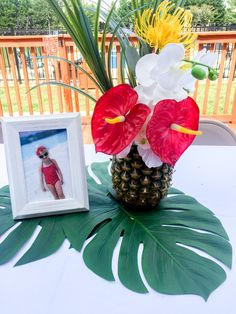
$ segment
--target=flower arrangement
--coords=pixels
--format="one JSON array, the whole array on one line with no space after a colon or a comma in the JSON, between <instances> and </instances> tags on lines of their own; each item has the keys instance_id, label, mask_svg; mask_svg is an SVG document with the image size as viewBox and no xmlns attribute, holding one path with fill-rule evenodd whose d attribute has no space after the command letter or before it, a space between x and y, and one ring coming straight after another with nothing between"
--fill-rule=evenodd
<instances>
[{"instance_id":1,"label":"flower arrangement","mask_svg":"<svg viewBox=\"0 0 236 314\"><path fill-rule=\"evenodd\" d=\"M191 32L191 14L183 9L178 7L171 15L170 11L175 4L164 0L157 8L156 13L151 9L145 9L140 18L140 22L136 21L135 30L137 35L154 50L139 59L135 68L135 72L138 84L134 89L125 84L114 87L104 94L97 102L92 119L92 133L96 150L107 154L116 155L121 158L127 155L133 142L137 145L139 153L148 167L156 167L164 163L174 166L179 158L192 142L195 136L202 133L198 131L199 113L198 106L192 98L188 96L189 92L194 90L195 79L204 79L207 75L211 80L216 78L216 71L212 68L217 60L214 53L203 51L199 52L192 61L185 59L186 49L190 49L196 39L196 35Z\"/></svg>"},{"instance_id":2,"label":"flower arrangement","mask_svg":"<svg viewBox=\"0 0 236 314\"><path fill-rule=\"evenodd\" d=\"M199 120L199 108L195 101L188 94L194 91L195 80L208 78L214 81L217 77L217 72L214 68L216 57L214 53L203 50L197 53L192 60L186 57L188 53L194 46L197 36L193 33L191 28L192 16L190 12L167 0L161 1L154 1L149 5L137 6L143 2L133 1L133 11L127 15L135 14L134 34L137 38L138 46L133 46L129 41L127 34L122 27L122 19L118 23L112 16L116 0L109 11L103 9L101 0L97 1L95 18L94 33L83 10L82 4L80 0L63 1L67 15L60 9L56 0L48 0L53 6L58 15L80 50L93 73L94 77L90 77L100 89L103 94L96 102L91 122L93 140L97 151L114 156L112 169L113 177L113 185L120 199L132 200L132 204L137 204L137 199L141 193L141 205L156 205L158 201L166 195L171 179L172 169L180 157L193 141L196 136L202 133L198 128ZM122 84L114 87L110 66L110 61L113 42L116 35L122 48ZM160 178L164 177L162 166L167 167L169 175L168 184L160 183L160 180L154 182L149 178L157 176L148 169L158 168L161 172ZM100 47L98 43L98 23L101 16L106 20ZM113 32L108 51L108 63L105 56L105 39L109 27ZM149 202L150 196L156 194L155 202ZM133 165L130 160L136 159L140 160ZM124 73L127 69L128 82L124 77ZM157 186L161 186L158 191Z\"/></svg>"},{"instance_id":3,"label":"flower arrangement","mask_svg":"<svg viewBox=\"0 0 236 314\"><path fill-rule=\"evenodd\" d=\"M206 300L209 296L226 278L225 266L232 268L232 250L227 233L214 213L194 199L175 188L169 188L174 165L196 136L202 132L198 130L199 112L197 104L188 94L194 90L195 80L208 77L211 81L217 78L217 72L213 67L216 60L215 55L204 50L197 53L191 61L187 52L193 46L196 38L191 29L191 14L169 1L155 0L144 6L144 0L133 0L133 10L123 19L117 20L113 11L116 0L109 11L104 8L102 0L97 1L94 24L91 28L80 0L48 0L83 55L93 74L88 76L98 87L103 95L96 101L89 93L87 96L96 103L92 119L92 131L96 150L112 155L112 164L108 171L108 163L91 164L91 169L100 182L94 181L88 172L88 184L90 211L76 215L63 215L57 219L49 217L24 221L11 230L9 229L16 223L11 216L11 201L8 187L3 187L0 192L2 230L9 230L8 235L0 246L0 264L8 262L28 240L37 224L42 229L38 236L16 265L22 265L48 256L57 250L66 238L70 243L72 248L79 251L83 248L83 258L86 266L99 276L110 281L116 280L113 274L113 252L115 248L119 255L117 262L117 274L121 283L127 288L138 293L147 293L150 287L157 292L172 295L182 295L193 294L201 296ZM110 65L113 41L116 35L121 45L121 62L120 67L122 83L114 87ZM135 30L138 42L137 46L132 46L127 35L127 31L122 28L122 20L133 13L136 17ZM98 25L101 15L105 22L100 44L98 42ZM50 82L42 84L62 85L86 95L85 91L73 86L57 82ZM106 56L105 42L107 30L113 31ZM113 190L108 187L112 173ZM64 5L63 11L59 5L62 1ZM78 66L69 61L70 65Z\"/></svg>"}]
</instances>

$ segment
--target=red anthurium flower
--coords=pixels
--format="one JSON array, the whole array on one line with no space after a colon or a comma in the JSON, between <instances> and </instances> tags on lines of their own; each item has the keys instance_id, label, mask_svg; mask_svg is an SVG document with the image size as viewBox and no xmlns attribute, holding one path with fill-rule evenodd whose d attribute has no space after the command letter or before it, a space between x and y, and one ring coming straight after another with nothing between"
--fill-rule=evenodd
<instances>
[{"instance_id":1,"label":"red anthurium flower","mask_svg":"<svg viewBox=\"0 0 236 314\"><path fill-rule=\"evenodd\" d=\"M96 149L97 152L102 152L108 154L116 155L130 144L136 136L142 127L146 119L150 112L150 110L145 104L137 104L138 99L138 95L135 90L131 88L128 84L121 84L107 91L98 101L95 107L91 122L92 130L92 134Z\"/></svg>"},{"instance_id":2,"label":"red anthurium flower","mask_svg":"<svg viewBox=\"0 0 236 314\"><path fill-rule=\"evenodd\" d=\"M172 166L174 166L177 161L186 149L190 146L196 135L200 135L202 133L198 131L199 115L199 109L196 103L192 98L189 97L179 102L172 100L164 100L159 102L156 106L153 115L148 124L146 134L151 147L155 154L159 156L162 161Z\"/></svg>"}]
</instances>

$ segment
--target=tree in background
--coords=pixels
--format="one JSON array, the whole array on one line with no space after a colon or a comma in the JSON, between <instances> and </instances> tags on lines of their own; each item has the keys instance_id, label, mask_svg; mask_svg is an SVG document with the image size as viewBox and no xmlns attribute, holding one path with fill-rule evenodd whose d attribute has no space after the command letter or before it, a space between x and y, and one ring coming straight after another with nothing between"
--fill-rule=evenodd
<instances>
[{"instance_id":1,"label":"tree in background","mask_svg":"<svg viewBox=\"0 0 236 314\"><path fill-rule=\"evenodd\" d=\"M190 9L193 16L193 26L206 26L212 24L214 21L214 9L213 7L206 4L204 4L200 6L194 5L195 6L190 6Z\"/></svg>"},{"instance_id":2,"label":"tree in background","mask_svg":"<svg viewBox=\"0 0 236 314\"><path fill-rule=\"evenodd\" d=\"M207 25L212 23L220 25L224 23L226 14L226 10L224 0L185 0L182 5L184 8L192 10L193 16L193 21L194 25L200 24L203 25ZM121 17L123 17L131 11L132 5L132 0L120 0L120 4L117 10L117 14ZM131 16L125 21L126 27L133 21ZM144 0L143 3L150 3L150 0ZM236 0L229 0L229 2L234 2L235 4ZM175 2L179 2L176 0L172 1Z\"/></svg>"},{"instance_id":3,"label":"tree in background","mask_svg":"<svg viewBox=\"0 0 236 314\"><path fill-rule=\"evenodd\" d=\"M12 30L15 29L18 11L18 7L19 1L17 0L1 0L0 3L0 27L3 28L8 28Z\"/></svg>"},{"instance_id":4,"label":"tree in background","mask_svg":"<svg viewBox=\"0 0 236 314\"><path fill-rule=\"evenodd\" d=\"M131 10L132 12L132 5L131 0L120 0L119 6L118 7L116 11L117 15L122 18L123 17L125 17ZM131 26L129 25L134 25L134 17L133 15L124 20L124 23L125 27L129 28Z\"/></svg>"},{"instance_id":5,"label":"tree in background","mask_svg":"<svg viewBox=\"0 0 236 314\"><path fill-rule=\"evenodd\" d=\"M31 20L31 15L33 14L32 5L32 1L30 0L20 0L18 1L17 16L16 25L16 29L26 29L31 28L32 21Z\"/></svg>"},{"instance_id":6,"label":"tree in background","mask_svg":"<svg viewBox=\"0 0 236 314\"><path fill-rule=\"evenodd\" d=\"M236 7L236 0L226 0L227 7L229 7L235 9Z\"/></svg>"},{"instance_id":7,"label":"tree in background","mask_svg":"<svg viewBox=\"0 0 236 314\"><path fill-rule=\"evenodd\" d=\"M49 29L47 30L53 29L62 28L58 21L58 20L55 15L54 11L52 11L51 7L47 2L46 0L29 0L31 1L32 9L33 14L32 12L31 18L33 27L33 29Z\"/></svg>"},{"instance_id":8,"label":"tree in background","mask_svg":"<svg viewBox=\"0 0 236 314\"><path fill-rule=\"evenodd\" d=\"M183 7L191 9L191 7L195 6L199 8L203 11L203 6L206 5L210 6L210 7L215 10L212 13L212 17L211 22L213 22L215 24L220 25L224 23L226 10L224 0L186 0Z\"/></svg>"},{"instance_id":9,"label":"tree in background","mask_svg":"<svg viewBox=\"0 0 236 314\"><path fill-rule=\"evenodd\" d=\"M0 0L0 29L9 29L13 34L15 30L42 29L61 29L62 27L51 8L48 4L46 0ZM193 16L193 25L208 25L213 23L219 25L226 23L229 24L236 24L236 0L187 0L183 1L183 7L191 9ZM115 12L118 16L122 18L132 11L132 0L120 0L120 1ZM84 8L89 19L93 24L94 20L94 10L96 6L96 0L88 1L90 0L84 0ZM129 28L134 23L134 14L125 20L124 23L125 27ZM143 3L150 3L150 0L143 0ZM173 2L177 2L179 0L172 0Z\"/></svg>"},{"instance_id":10,"label":"tree in background","mask_svg":"<svg viewBox=\"0 0 236 314\"><path fill-rule=\"evenodd\" d=\"M236 0L229 0L227 1L226 2L226 9L225 22L228 24L236 24Z\"/></svg>"},{"instance_id":11,"label":"tree in background","mask_svg":"<svg viewBox=\"0 0 236 314\"><path fill-rule=\"evenodd\" d=\"M94 26L95 20L95 16L96 8L95 4L96 2L95 0L93 1L84 0L83 2L82 0L83 6L83 8L92 26L93 24Z\"/></svg>"},{"instance_id":12,"label":"tree in background","mask_svg":"<svg viewBox=\"0 0 236 314\"><path fill-rule=\"evenodd\" d=\"M46 0L0 0L0 28L9 29L13 31L21 29L43 29L58 28L59 22L51 8L48 4Z\"/></svg>"}]
</instances>

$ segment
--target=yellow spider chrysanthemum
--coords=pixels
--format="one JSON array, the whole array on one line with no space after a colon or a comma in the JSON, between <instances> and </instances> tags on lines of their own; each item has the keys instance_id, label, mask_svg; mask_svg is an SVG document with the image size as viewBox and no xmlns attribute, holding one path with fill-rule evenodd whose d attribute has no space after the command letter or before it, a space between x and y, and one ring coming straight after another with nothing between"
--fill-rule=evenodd
<instances>
[{"instance_id":1,"label":"yellow spider chrysanthemum","mask_svg":"<svg viewBox=\"0 0 236 314\"><path fill-rule=\"evenodd\" d=\"M140 17L140 21L136 20L135 29L136 34L144 40L149 46L154 48L155 51L158 51L163 48L166 44L171 43L182 43L187 50L192 46L198 35L192 32L192 14L188 11L181 8L176 8L171 14L170 12L176 4L168 1L163 1L158 7L155 14L152 9L146 9Z\"/></svg>"}]
</instances>

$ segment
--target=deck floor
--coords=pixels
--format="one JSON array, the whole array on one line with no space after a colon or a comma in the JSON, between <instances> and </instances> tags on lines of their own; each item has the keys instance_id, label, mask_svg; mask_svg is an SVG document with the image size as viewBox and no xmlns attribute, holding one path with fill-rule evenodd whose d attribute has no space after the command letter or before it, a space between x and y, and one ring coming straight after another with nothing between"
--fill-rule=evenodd
<instances>
[{"instance_id":1,"label":"deck floor","mask_svg":"<svg viewBox=\"0 0 236 314\"><path fill-rule=\"evenodd\" d=\"M84 144L92 144L93 142L92 136L91 133L91 125L89 124L85 124L87 125L83 125L82 128L83 132L83 136ZM236 124L230 124L232 123L228 124L227 124L236 134Z\"/></svg>"}]
</instances>

